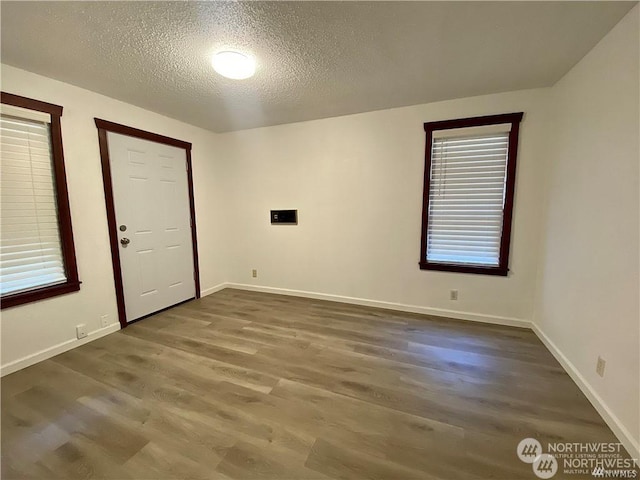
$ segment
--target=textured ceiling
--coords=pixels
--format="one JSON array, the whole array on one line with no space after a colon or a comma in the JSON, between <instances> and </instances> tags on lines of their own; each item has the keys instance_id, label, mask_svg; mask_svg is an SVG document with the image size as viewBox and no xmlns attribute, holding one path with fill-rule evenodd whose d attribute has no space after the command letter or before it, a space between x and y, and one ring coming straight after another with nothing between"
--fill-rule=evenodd
<instances>
[{"instance_id":1,"label":"textured ceiling","mask_svg":"<svg viewBox=\"0 0 640 480\"><path fill-rule=\"evenodd\" d=\"M272 125L497 92L552 85L580 60L636 2L180 2L1 2L1 62L80 86L216 132ZM230 47L254 53L258 70L252 79L236 81L219 77L210 66L212 53Z\"/></svg>"}]
</instances>

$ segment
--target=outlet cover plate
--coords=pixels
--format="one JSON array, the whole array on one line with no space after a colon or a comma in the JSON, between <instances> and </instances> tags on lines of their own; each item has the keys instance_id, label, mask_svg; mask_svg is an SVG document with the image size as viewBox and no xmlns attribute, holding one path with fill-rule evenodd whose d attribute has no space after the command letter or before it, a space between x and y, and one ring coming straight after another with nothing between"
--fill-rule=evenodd
<instances>
[{"instance_id":1,"label":"outlet cover plate","mask_svg":"<svg viewBox=\"0 0 640 480\"><path fill-rule=\"evenodd\" d=\"M87 337L87 331L86 326L85 324L81 324L76 326L76 330L77 338L80 339Z\"/></svg>"}]
</instances>

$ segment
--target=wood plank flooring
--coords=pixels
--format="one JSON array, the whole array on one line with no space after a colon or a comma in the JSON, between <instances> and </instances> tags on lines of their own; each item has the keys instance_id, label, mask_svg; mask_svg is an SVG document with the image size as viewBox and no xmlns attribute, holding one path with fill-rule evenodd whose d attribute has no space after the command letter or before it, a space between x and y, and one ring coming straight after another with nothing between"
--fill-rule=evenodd
<instances>
[{"instance_id":1,"label":"wood plank flooring","mask_svg":"<svg viewBox=\"0 0 640 480\"><path fill-rule=\"evenodd\" d=\"M530 466L517 460L516 447L521 438L534 437L540 441L617 442L614 436L574 383L530 330L435 318L343 304L227 289L140 321L123 330L13 374L2 379L2 478L79 479L482 479L535 479Z\"/></svg>"}]
</instances>

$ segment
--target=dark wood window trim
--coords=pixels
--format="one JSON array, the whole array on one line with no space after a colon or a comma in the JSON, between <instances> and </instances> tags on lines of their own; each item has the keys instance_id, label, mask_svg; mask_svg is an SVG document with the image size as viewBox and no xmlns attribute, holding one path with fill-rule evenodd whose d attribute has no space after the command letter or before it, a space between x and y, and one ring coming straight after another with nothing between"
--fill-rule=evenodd
<instances>
[{"instance_id":1,"label":"dark wood window trim","mask_svg":"<svg viewBox=\"0 0 640 480\"><path fill-rule=\"evenodd\" d=\"M508 265L510 248L515 185L519 129L519 124L523 117L523 112L430 122L424 124L426 136L424 182L423 197L422 227L420 261L419 263L420 269L453 272L492 275L507 276L509 271ZM457 264L427 261L427 244L428 222L432 146L434 131L463 128L504 124L511 123L511 130L509 136L504 210L503 211L502 234L500 244L500 252L499 265L495 267Z\"/></svg>"},{"instance_id":2,"label":"dark wood window trim","mask_svg":"<svg viewBox=\"0 0 640 480\"><path fill-rule=\"evenodd\" d=\"M65 273L67 280L63 283L36 288L27 291L4 295L0 300L2 309L12 307L77 291L80 289L75 252L64 161L61 127L61 119L63 107L48 103L4 92L0 92L1 103L49 114L51 118L51 129L52 159L54 170L54 182L57 200L58 222Z\"/></svg>"},{"instance_id":3,"label":"dark wood window trim","mask_svg":"<svg viewBox=\"0 0 640 480\"><path fill-rule=\"evenodd\" d=\"M187 142L97 118L94 118L98 131L98 135L103 177L105 199L115 285L119 320L122 329L128 325L126 315L122 273L119 251L118 234L115 210L108 144L107 132L111 132L151 141L185 149L187 162L187 176L191 223L195 288L195 298L201 298L200 286L195 209L191 154L192 144Z\"/></svg>"}]
</instances>

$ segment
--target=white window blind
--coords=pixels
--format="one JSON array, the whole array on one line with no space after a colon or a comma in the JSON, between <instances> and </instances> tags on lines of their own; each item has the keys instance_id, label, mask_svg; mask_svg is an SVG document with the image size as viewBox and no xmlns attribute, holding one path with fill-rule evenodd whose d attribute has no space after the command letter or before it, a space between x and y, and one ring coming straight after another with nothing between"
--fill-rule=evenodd
<instances>
[{"instance_id":1,"label":"white window blind","mask_svg":"<svg viewBox=\"0 0 640 480\"><path fill-rule=\"evenodd\" d=\"M468 265L499 266L508 153L509 134L507 125L506 131L488 133L451 137L434 138L432 142L428 221L427 238L427 261Z\"/></svg>"},{"instance_id":2,"label":"white window blind","mask_svg":"<svg viewBox=\"0 0 640 480\"><path fill-rule=\"evenodd\" d=\"M48 115L30 111L22 116L16 107L5 108L4 104L0 120L0 240L0 279L2 294L16 293L66 281L58 223L54 176Z\"/></svg>"}]
</instances>

